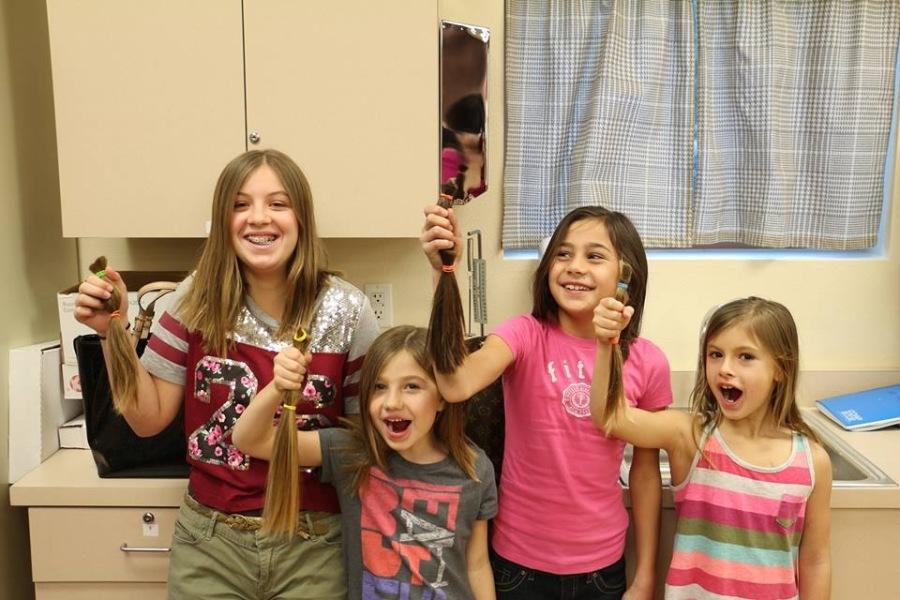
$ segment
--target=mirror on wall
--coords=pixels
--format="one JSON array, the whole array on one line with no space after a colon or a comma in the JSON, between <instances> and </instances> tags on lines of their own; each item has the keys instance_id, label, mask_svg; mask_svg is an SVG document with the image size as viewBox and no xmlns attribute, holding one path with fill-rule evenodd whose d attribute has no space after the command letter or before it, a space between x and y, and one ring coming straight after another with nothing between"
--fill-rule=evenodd
<instances>
[{"instance_id":1,"label":"mirror on wall","mask_svg":"<svg viewBox=\"0 0 900 600\"><path fill-rule=\"evenodd\" d=\"M486 137L487 61L490 32L488 28L450 21L441 21L441 53L441 172L440 193L450 195L456 204L463 204L487 191Z\"/></svg>"}]
</instances>

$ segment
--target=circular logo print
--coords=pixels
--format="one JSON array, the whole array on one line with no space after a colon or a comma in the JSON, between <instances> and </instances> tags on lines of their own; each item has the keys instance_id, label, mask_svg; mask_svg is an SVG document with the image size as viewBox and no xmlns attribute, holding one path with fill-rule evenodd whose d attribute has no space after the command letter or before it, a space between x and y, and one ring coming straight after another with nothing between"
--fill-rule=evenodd
<instances>
[{"instance_id":1,"label":"circular logo print","mask_svg":"<svg viewBox=\"0 0 900 600\"><path fill-rule=\"evenodd\" d=\"M579 418L585 418L590 416L590 398L591 386L585 383L572 383L563 392L562 403L566 411L573 416Z\"/></svg>"}]
</instances>

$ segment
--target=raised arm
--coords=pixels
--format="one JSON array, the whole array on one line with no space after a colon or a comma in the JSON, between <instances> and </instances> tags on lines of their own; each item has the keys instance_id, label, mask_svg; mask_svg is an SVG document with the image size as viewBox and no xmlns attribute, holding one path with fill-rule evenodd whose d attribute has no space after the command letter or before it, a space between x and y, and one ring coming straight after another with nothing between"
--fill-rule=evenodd
<instances>
[{"instance_id":1,"label":"raised arm","mask_svg":"<svg viewBox=\"0 0 900 600\"><path fill-rule=\"evenodd\" d=\"M92 273L79 287L79 292L75 302L74 317L79 321L97 332L101 339L101 345L108 374L112 372L109 360L109 353L106 347L106 337L111 317L128 320L128 310L127 289L119 273L110 267L105 269L106 279L101 279ZM137 360L137 406L123 411L123 417L137 435L147 437L157 434L170 424L177 415L184 397L184 386L170 382L152 375ZM102 307L105 301L110 297L114 285L118 288L121 300L119 309L120 317L114 317Z\"/></svg>"},{"instance_id":2,"label":"raised arm","mask_svg":"<svg viewBox=\"0 0 900 600\"><path fill-rule=\"evenodd\" d=\"M690 415L677 411L666 411L652 412L633 407L627 401L623 401L611 411L606 411L607 403L611 401L607 396L610 375L611 341L617 337L630 320L633 310L613 298L603 298L594 311L594 331L597 338L597 346L591 390L591 413L593 422L600 430L641 448L663 448L671 455L678 453L677 462L682 457L689 459L693 454L693 427Z\"/></svg>"},{"instance_id":3,"label":"raised arm","mask_svg":"<svg viewBox=\"0 0 900 600\"><path fill-rule=\"evenodd\" d=\"M456 258L457 264L462 257L464 246L462 239L459 233L459 225L454 212L452 208L446 209L437 205L429 205L424 208L425 220L420 241L424 252L433 270L433 285L437 283L442 272L442 264L439 251L456 248Z\"/></svg>"},{"instance_id":4,"label":"raised arm","mask_svg":"<svg viewBox=\"0 0 900 600\"><path fill-rule=\"evenodd\" d=\"M271 460L276 431L274 416L287 390L300 390L311 357L309 353L302 353L297 348L288 347L277 354L274 360L273 375L272 381L258 392L238 419L232 431L232 441L239 450L253 457L267 460ZM297 431L299 464L305 466L319 466L322 462L321 448L317 431ZM288 418L293 415L292 411L284 410L282 418Z\"/></svg>"},{"instance_id":5,"label":"raised arm","mask_svg":"<svg viewBox=\"0 0 900 600\"><path fill-rule=\"evenodd\" d=\"M505 342L497 336L492 335L487 337L482 347L465 358L460 366L453 373L447 374L435 373L439 391L445 400L452 402L464 401L496 380L513 360L513 354ZM430 204L424 208L425 221L420 239L423 251L433 269L434 282L437 282L441 274L440 250L457 249L456 257L458 262L462 254L462 238L458 235L459 225L453 210Z\"/></svg>"},{"instance_id":6,"label":"raised arm","mask_svg":"<svg viewBox=\"0 0 900 600\"><path fill-rule=\"evenodd\" d=\"M497 335L489 335L480 349L468 355L460 366L452 374L441 374L435 370L435 376L438 388L443 398L449 402L460 402L468 399L485 388L497 379L513 361L514 357L512 352L505 342Z\"/></svg>"}]
</instances>

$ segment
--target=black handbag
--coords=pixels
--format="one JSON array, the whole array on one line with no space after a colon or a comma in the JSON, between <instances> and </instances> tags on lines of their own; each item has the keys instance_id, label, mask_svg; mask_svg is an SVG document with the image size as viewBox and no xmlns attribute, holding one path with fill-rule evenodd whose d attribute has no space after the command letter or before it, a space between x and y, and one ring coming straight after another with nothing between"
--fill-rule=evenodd
<instances>
[{"instance_id":1,"label":"black handbag","mask_svg":"<svg viewBox=\"0 0 900 600\"><path fill-rule=\"evenodd\" d=\"M465 402L466 414L465 432L469 439L483 450L492 463L495 473L495 480L499 485L504 448L505 423L502 379L498 378L491 384L476 394ZM484 341L483 337L466 340L471 353L477 350Z\"/></svg>"},{"instance_id":2,"label":"black handbag","mask_svg":"<svg viewBox=\"0 0 900 600\"><path fill-rule=\"evenodd\" d=\"M98 334L78 336L74 341L83 400L88 441L100 478L185 478L190 471L186 461L186 441L183 429L183 404L175 419L159 434L149 437L139 437L113 406L106 367ZM132 333L137 337L137 355L141 355L148 341L150 325L154 315L156 301L175 290L176 284L168 281L152 281L142 286L138 292L138 312Z\"/></svg>"},{"instance_id":3,"label":"black handbag","mask_svg":"<svg viewBox=\"0 0 900 600\"><path fill-rule=\"evenodd\" d=\"M188 477L188 467L186 460L186 441L183 429L183 410L160 434L144 438L135 434L123 417L114 410L106 369L98 334L77 336L74 341L82 392L88 443L101 478L168 478ZM140 340L138 344L138 355L142 353L147 340Z\"/></svg>"}]
</instances>

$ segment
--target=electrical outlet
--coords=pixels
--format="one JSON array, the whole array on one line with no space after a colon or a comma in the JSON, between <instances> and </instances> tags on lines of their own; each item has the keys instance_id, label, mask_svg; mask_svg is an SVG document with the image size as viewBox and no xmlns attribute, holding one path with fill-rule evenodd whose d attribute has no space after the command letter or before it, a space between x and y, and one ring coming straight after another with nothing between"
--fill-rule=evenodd
<instances>
[{"instance_id":1,"label":"electrical outlet","mask_svg":"<svg viewBox=\"0 0 900 600\"><path fill-rule=\"evenodd\" d=\"M369 300L378 322L380 328L385 329L393 326L392 297L392 287L390 283L365 284L365 293Z\"/></svg>"}]
</instances>

